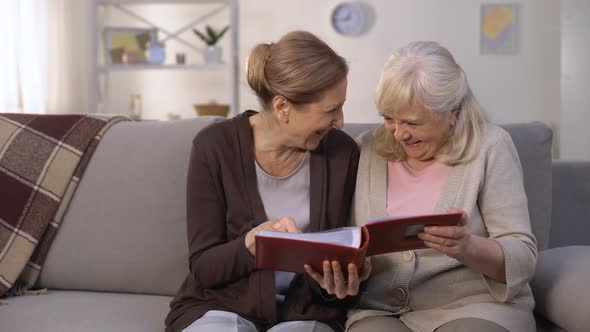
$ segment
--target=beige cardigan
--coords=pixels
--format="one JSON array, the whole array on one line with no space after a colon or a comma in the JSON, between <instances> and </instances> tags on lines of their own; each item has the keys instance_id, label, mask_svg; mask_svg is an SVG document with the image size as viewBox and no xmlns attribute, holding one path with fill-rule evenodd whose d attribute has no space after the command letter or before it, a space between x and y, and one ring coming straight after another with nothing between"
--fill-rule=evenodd
<instances>
[{"instance_id":1,"label":"beige cardigan","mask_svg":"<svg viewBox=\"0 0 590 332\"><path fill-rule=\"evenodd\" d=\"M505 254L506 284L495 281L469 269L456 260L432 249L425 249L373 256L373 269L370 279L362 286L358 307L349 311L347 327L364 317L375 315L397 315L413 331L433 331L447 322L461 318L480 318L495 322L510 331L535 331L535 321L533 316L534 300L528 283L534 273L537 252L535 239L532 235L519 158L509 134L499 127L490 124L485 126L479 154L471 162L453 167L433 213L441 213L451 206L468 212L472 233L496 239ZM359 138L361 152L352 217L352 224L362 225L369 219L386 216L387 161L375 152L373 132L369 132Z\"/></svg>"}]
</instances>

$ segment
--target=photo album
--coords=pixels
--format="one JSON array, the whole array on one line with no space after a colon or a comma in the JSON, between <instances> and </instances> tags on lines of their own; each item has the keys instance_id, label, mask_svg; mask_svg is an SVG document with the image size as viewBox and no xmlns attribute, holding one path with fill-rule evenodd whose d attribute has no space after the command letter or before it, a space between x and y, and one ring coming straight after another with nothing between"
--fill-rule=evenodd
<instances>
[{"instance_id":1,"label":"photo album","mask_svg":"<svg viewBox=\"0 0 590 332\"><path fill-rule=\"evenodd\" d=\"M255 261L257 269L285 271L304 273L304 264L308 264L315 270L321 272L324 260L335 260L340 262L344 272L349 262L361 267L365 257L394 252L426 248L423 241L416 236L427 226L452 226L457 225L461 217L462 213L446 213L440 214L405 216L392 216L370 220L363 227L345 227L313 233L292 233L261 230L255 239L256 253Z\"/></svg>"}]
</instances>

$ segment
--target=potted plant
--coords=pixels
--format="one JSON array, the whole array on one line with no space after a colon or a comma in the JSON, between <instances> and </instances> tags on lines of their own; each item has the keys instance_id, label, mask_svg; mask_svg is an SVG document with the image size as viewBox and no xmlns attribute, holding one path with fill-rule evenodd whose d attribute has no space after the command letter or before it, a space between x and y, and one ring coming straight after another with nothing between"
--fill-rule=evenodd
<instances>
[{"instance_id":1,"label":"potted plant","mask_svg":"<svg viewBox=\"0 0 590 332\"><path fill-rule=\"evenodd\" d=\"M206 43L207 47L204 53L206 63L221 63L221 58L222 52L221 47L217 44L219 41L228 30L230 26L225 26L222 30L217 30L209 25L205 25L205 31L203 32L193 28L193 31L200 39Z\"/></svg>"}]
</instances>

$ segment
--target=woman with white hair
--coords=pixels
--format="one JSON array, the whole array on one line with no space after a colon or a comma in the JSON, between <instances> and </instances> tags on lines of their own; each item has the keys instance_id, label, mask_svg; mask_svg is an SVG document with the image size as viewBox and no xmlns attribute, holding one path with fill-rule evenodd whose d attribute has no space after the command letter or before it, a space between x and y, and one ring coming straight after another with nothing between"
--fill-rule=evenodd
<instances>
[{"instance_id":1,"label":"woman with white hair","mask_svg":"<svg viewBox=\"0 0 590 332\"><path fill-rule=\"evenodd\" d=\"M457 226L426 227L419 236L428 248L373 256L371 277L361 289L356 307L349 312L347 327L350 331L535 331L533 314L534 300L528 283L533 275L537 256L536 241L531 230L521 167L517 152L508 133L487 121L482 109L470 89L464 72L447 49L434 42L414 42L396 51L385 64L377 89L376 105L384 121L383 125L359 138L361 153L354 202L353 222L360 226L370 219L391 215L411 215L463 211L463 217Z\"/></svg>"}]
</instances>

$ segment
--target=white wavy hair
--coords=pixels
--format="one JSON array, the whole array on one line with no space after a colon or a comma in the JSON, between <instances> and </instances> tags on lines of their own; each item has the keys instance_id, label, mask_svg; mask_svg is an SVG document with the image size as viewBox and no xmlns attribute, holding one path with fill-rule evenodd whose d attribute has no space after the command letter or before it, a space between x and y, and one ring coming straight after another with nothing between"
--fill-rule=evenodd
<instances>
[{"instance_id":1,"label":"white wavy hair","mask_svg":"<svg viewBox=\"0 0 590 332\"><path fill-rule=\"evenodd\" d=\"M483 109L474 96L469 87L465 73L448 50L435 42L429 41L417 41L409 44L397 50L386 62L382 70L376 93L375 102L380 114L392 117L398 112L419 107L432 112L447 112L458 110L457 120L449 135L449 141L435 157L439 161L452 165L467 162L475 157L479 148L483 128L487 118ZM376 131L377 153L390 160L400 160L406 157L404 150L391 133L382 125Z\"/></svg>"}]
</instances>

